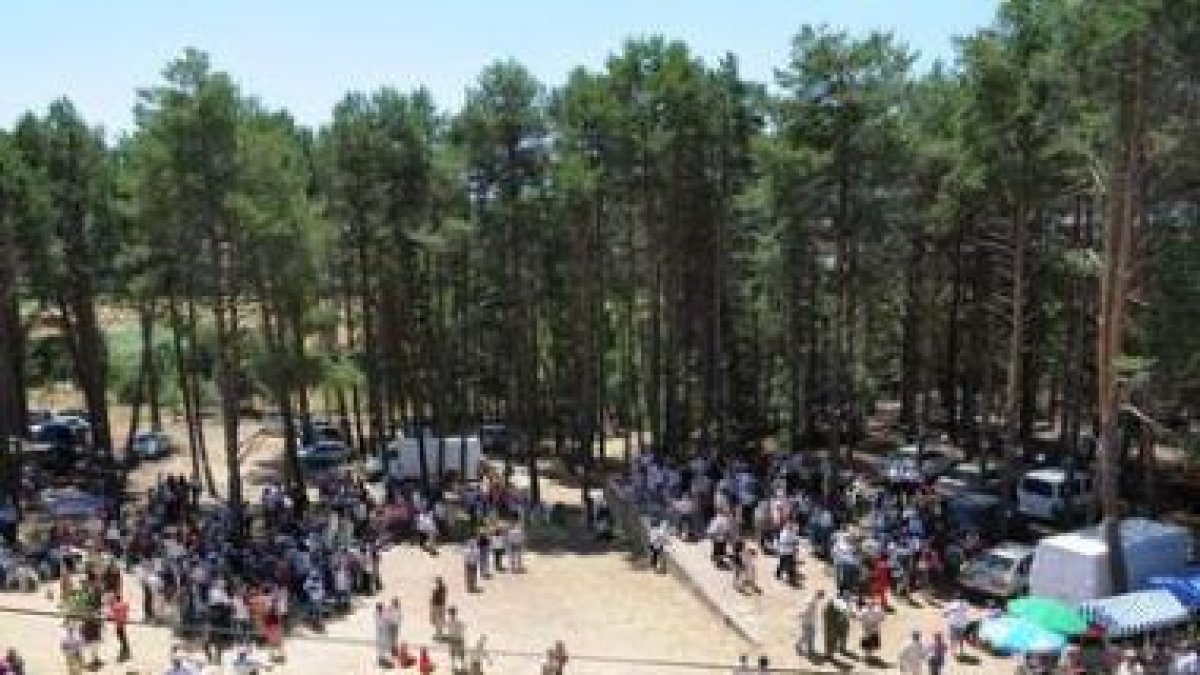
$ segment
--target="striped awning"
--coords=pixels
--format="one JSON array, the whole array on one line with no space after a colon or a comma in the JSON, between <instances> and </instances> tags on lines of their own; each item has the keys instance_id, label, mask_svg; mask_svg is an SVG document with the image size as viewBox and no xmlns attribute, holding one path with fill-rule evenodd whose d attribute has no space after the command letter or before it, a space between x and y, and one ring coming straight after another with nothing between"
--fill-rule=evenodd
<instances>
[{"instance_id":1,"label":"striped awning","mask_svg":"<svg viewBox=\"0 0 1200 675\"><path fill-rule=\"evenodd\" d=\"M1146 590L1081 603L1080 608L1086 618L1104 628L1107 635L1118 638L1150 632L1187 622L1191 617L1189 610L1171 593L1165 590Z\"/></svg>"},{"instance_id":2,"label":"striped awning","mask_svg":"<svg viewBox=\"0 0 1200 675\"><path fill-rule=\"evenodd\" d=\"M1182 603L1190 608L1200 609L1200 568L1194 568L1171 574L1151 576L1145 583L1146 589L1160 589L1170 591Z\"/></svg>"}]
</instances>

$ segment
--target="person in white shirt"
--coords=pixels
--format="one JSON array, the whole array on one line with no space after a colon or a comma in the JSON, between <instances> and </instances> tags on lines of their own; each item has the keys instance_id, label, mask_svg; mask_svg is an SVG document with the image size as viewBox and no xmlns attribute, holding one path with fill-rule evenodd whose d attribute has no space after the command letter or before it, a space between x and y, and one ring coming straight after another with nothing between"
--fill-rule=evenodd
<instances>
[{"instance_id":1,"label":"person in white shirt","mask_svg":"<svg viewBox=\"0 0 1200 675\"><path fill-rule=\"evenodd\" d=\"M208 603L210 607L214 606L229 605L230 599L224 588L223 582L218 581L214 583L208 592Z\"/></svg>"},{"instance_id":2,"label":"person in white shirt","mask_svg":"<svg viewBox=\"0 0 1200 675\"><path fill-rule=\"evenodd\" d=\"M732 524L728 515L719 511L710 522L706 532L712 543L711 558L714 564L718 566L724 565L727 554L727 543L732 534Z\"/></svg>"},{"instance_id":3,"label":"person in white shirt","mask_svg":"<svg viewBox=\"0 0 1200 675\"><path fill-rule=\"evenodd\" d=\"M1180 645L1179 650L1175 653L1170 666L1169 675L1200 675L1200 654L1195 646L1189 646L1185 643Z\"/></svg>"},{"instance_id":4,"label":"person in white shirt","mask_svg":"<svg viewBox=\"0 0 1200 675\"><path fill-rule=\"evenodd\" d=\"M921 641L921 634L914 630L910 641L905 644L897 657L897 666L908 675L920 675L924 672L926 657L926 651Z\"/></svg>"},{"instance_id":5,"label":"person in white shirt","mask_svg":"<svg viewBox=\"0 0 1200 675\"><path fill-rule=\"evenodd\" d=\"M307 602L307 609L310 620L319 625L324 616L325 606L325 589L324 584L319 574L315 571L308 575L303 586Z\"/></svg>"},{"instance_id":6,"label":"person in white shirt","mask_svg":"<svg viewBox=\"0 0 1200 675\"><path fill-rule=\"evenodd\" d=\"M970 609L966 602L960 599L955 599L946 605L942 613L946 620L951 644L951 649L955 650L959 657L964 655L967 630L971 622Z\"/></svg>"},{"instance_id":7,"label":"person in white shirt","mask_svg":"<svg viewBox=\"0 0 1200 675\"><path fill-rule=\"evenodd\" d=\"M428 511L422 511L417 517L417 528L422 536L422 547L433 553L436 553L436 545L437 525L432 513Z\"/></svg>"},{"instance_id":8,"label":"person in white shirt","mask_svg":"<svg viewBox=\"0 0 1200 675\"><path fill-rule=\"evenodd\" d=\"M757 550L751 547L746 547L744 554L744 564L742 572L741 588L744 590L754 594L761 594L762 590L757 583L757 570L758 564L757 559L758 555Z\"/></svg>"},{"instance_id":9,"label":"person in white shirt","mask_svg":"<svg viewBox=\"0 0 1200 675\"><path fill-rule=\"evenodd\" d=\"M519 519L511 525L508 529L505 536L505 541L506 549L509 560L509 567L512 572L518 573L523 571L523 559L524 535Z\"/></svg>"},{"instance_id":10,"label":"person in white shirt","mask_svg":"<svg viewBox=\"0 0 1200 675\"><path fill-rule=\"evenodd\" d=\"M231 675L256 675L266 669L268 664L253 654L248 647L241 647L237 651L228 666L228 670Z\"/></svg>"},{"instance_id":11,"label":"person in white shirt","mask_svg":"<svg viewBox=\"0 0 1200 675\"><path fill-rule=\"evenodd\" d=\"M352 576L348 564L343 561L338 564L334 569L333 577L334 583L334 591L338 602L348 606L352 599Z\"/></svg>"},{"instance_id":12,"label":"person in white shirt","mask_svg":"<svg viewBox=\"0 0 1200 675\"><path fill-rule=\"evenodd\" d=\"M478 579L480 555L476 538L469 538L463 545L464 566L466 586L468 592L473 593L478 592L477 581Z\"/></svg>"},{"instance_id":13,"label":"person in white shirt","mask_svg":"<svg viewBox=\"0 0 1200 675\"><path fill-rule=\"evenodd\" d=\"M235 631L240 638L247 638L252 630L251 617L249 611L248 603L242 593L234 593L230 599L232 609L231 614L234 624Z\"/></svg>"},{"instance_id":14,"label":"person in white shirt","mask_svg":"<svg viewBox=\"0 0 1200 675\"><path fill-rule=\"evenodd\" d=\"M660 571L664 553L670 540L669 528L669 524L666 520L662 520L649 532L649 544L650 564L652 571Z\"/></svg>"},{"instance_id":15,"label":"person in white shirt","mask_svg":"<svg viewBox=\"0 0 1200 675\"><path fill-rule=\"evenodd\" d=\"M778 559L775 575L775 579L785 579L790 586L797 586L797 580L796 560L801 540L795 524L789 521L779 533L775 543L775 548Z\"/></svg>"},{"instance_id":16,"label":"person in white shirt","mask_svg":"<svg viewBox=\"0 0 1200 675\"><path fill-rule=\"evenodd\" d=\"M173 647L171 654L171 665L164 671L164 675L200 675L203 671L203 663L187 654L180 647Z\"/></svg>"},{"instance_id":17,"label":"person in white shirt","mask_svg":"<svg viewBox=\"0 0 1200 675\"><path fill-rule=\"evenodd\" d=\"M484 673L483 668L485 663L490 665L493 660L487 648L487 636L481 634L471 652L469 658L470 668L469 672L473 675Z\"/></svg>"},{"instance_id":18,"label":"person in white shirt","mask_svg":"<svg viewBox=\"0 0 1200 675\"><path fill-rule=\"evenodd\" d=\"M1127 649L1124 653L1122 658L1115 672L1115 675L1144 675L1146 671L1139 658L1137 651L1132 649Z\"/></svg>"},{"instance_id":19,"label":"person in white shirt","mask_svg":"<svg viewBox=\"0 0 1200 675\"><path fill-rule=\"evenodd\" d=\"M804 654L810 661L814 659L816 652L816 637L818 613L824 601L825 591L819 590L802 605L800 616L800 638L797 644L797 651Z\"/></svg>"},{"instance_id":20,"label":"person in white shirt","mask_svg":"<svg viewBox=\"0 0 1200 675\"><path fill-rule=\"evenodd\" d=\"M448 611L448 619L446 629L446 639L449 647L451 663L451 669L459 668L465 665L465 627L457 612L456 607L450 607Z\"/></svg>"},{"instance_id":21,"label":"person in white shirt","mask_svg":"<svg viewBox=\"0 0 1200 675\"><path fill-rule=\"evenodd\" d=\"M882 607L873 600L860 605L857 613L861 625L862 639L860 645L865 655L865 660L868 664L877 662L875 654L882 646L881 640L882 626L886 614Z\"/></svg>"}]
</instances>

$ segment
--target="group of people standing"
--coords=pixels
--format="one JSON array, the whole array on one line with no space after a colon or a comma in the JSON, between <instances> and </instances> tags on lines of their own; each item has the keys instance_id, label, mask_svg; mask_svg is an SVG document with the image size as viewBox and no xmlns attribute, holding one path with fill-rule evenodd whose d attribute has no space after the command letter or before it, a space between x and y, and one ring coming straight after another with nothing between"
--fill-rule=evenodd
<instances>
[{"instance_id":1,"label":"group of people standing","mask_svg":"<svg viewBox=\"0 0 1200 675\"><path fill-rule=\"evenodd\" d=\"M948 538L939 502L929 491L908 486L875 486L864 480L839 478L836 490L829 490L830 478L803 469L799 456L782 455L763 465L701 454L679 463L649 454L640 457L630 477L634 495L643 510L665 514L649 535L651 563L657 566L675 534L684 542L709 539L712 564L731 571L735 588L759 592L754 560L759 551L776 556L775 578L793 589L805 585L799 562L804 555L829 562L835 589L828 598L823 590L810 595L802 605L797 651L812 660L835 659L848 652L852 626L859 626L858 648L868 663L878 663L885 647L882 638L893 594L903 596L947 582ZM911 644L900 645L899 661L910 673L942 673L951 645L939 632L926 640L919 637ZM821 633L823 649L818 650L817 633Z\"/></svg>"}]
</instances>

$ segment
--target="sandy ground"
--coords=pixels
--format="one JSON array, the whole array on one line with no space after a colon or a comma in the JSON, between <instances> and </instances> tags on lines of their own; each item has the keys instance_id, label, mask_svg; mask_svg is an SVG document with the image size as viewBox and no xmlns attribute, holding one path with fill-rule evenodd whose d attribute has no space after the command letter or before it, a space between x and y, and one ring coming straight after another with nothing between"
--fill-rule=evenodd
<instances>
[{"instance_id":1,"label":"sandy ground","mask_svg":"<svg viewBox=\"0 0 1200 675\"><path fill-rule=\"evenodd\" d=\"M767 593L754 601L762 619L764 645L747 645L674 578L645 570L622 551L570 546L529 553L525 575L501 574L484 583L482 594L465 594L460 551L451 544L435 557L406 546L388 551L383 562L384 598L398 597L404 608L401 638L413 645L431 645L432 630L427 620L427 603L434 576L443 575L449 586L451 599L465 619L470 643L485 633L494 661L484 672L520 675L538 673L541 655L556 640L564 640L572 657L567 673L605 675L704 672L727 672L741 653L770 655L773 666L797 673L813 667L794 653L800 600L815 588L829 586L828 573L814 561L804 563L810 579L806 590L790 590L771 579L772 559L762 560L759 580ZM362 599L350 616L331 622L323 636L301 632L287 640L287 661L270 672L303 675L386 672L377 667L373 650L373 599ZM24 655L33 674L66 672L58 650L59 621L52 617L21 614L6 610L52 611L55 604L42 593L0 595L0 648L15 647ZM132 626L133 661L122 665L107 664L100 673L163 673L174 640L165 627ZM885 624L882 656L890 663L910 629L942 630L936 606L913 609L903 605ZM248 447L242 463L249 490L278 470L279 441L268 441ZM135 485L148 485L160 472L190 473L190 463L183 453L141 466L134 477ZM218 423L208 424L214 474L223 491L225 468ZM1010 672L1011 664L987 660L979 665L949 664L945 672ZM578 492L548 481L542 490L548 500L578 503ZM116 653L116 641L108 634L101 654L111 662ZM439 672L449 672L445 651L434 646ZM859 661L846 661L844 670L864 672ZM135 620L141 600L134 592ZM243 432L249 437L257 428L248 424ZM853 629L850 644L857 644L858 633ZM619 456L619 443L609 450ZM206 673L224 672L213 666Z\"/></svg>"}]
</instances>

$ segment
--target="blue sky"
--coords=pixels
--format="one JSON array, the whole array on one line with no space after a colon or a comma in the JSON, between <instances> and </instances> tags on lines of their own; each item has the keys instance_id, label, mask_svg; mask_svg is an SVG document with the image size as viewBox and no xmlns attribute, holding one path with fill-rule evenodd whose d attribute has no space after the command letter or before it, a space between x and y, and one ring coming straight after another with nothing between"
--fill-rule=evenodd
<instances>
[{"instance_id":1,"label":"blue sky","mask_svg":"<svg viewBox=\"0 0 1200 675\"><path fill-rule=\"evenodd\" d=\"M91 122L115 130L129 128L135 89L155 84L164 65L188 45L208 51L216 67L231 72L246 90L274 107L287 107L302 123L325 123L334 103L350 90L369 90L385 84L408 89L424 83L443 107L457 108L465 90L484 65L499 58L514 57L550 86L559 83L574 65L598 66L626 37L658 33L685 40L698 54L712 59L729 50L737 55L748 78L770 80L774 68L785 62L791 37L802 23L824 23L861 34L876 28L890 30L929 59L952 56L951 38L990 22L998 0L361 0L6 0L0 7L0 124L8 127L24 110L42 108L57 96L69 95Z\"/></svg>"}]
</instances>

